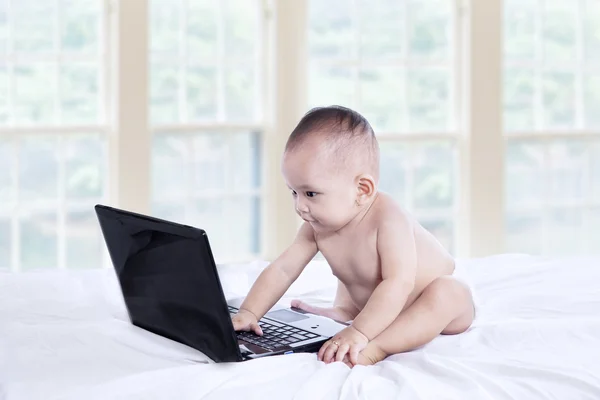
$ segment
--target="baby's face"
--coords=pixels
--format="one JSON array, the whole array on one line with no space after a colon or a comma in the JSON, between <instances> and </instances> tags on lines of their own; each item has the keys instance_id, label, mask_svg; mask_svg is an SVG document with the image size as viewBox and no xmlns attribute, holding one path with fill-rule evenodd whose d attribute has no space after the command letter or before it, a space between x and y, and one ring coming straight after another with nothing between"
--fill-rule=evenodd
<instances>
[{"instance_id":1,"label":"baby's face","mask_svg":"<svg viewBox=\"0 0 600 400\"><path fill-rule=\"evenodd\" d=\"M319 155L315 149L307 148L300 148L284 155L282 166L283 177L291 191L296 212L304 220L310 223L316 232L324 232L337 231L355 217L358 211L356 205L357 189L354 183L354 177L348 172L337 170L331 159L326 155Z\"/></svg>"}]
</instances>

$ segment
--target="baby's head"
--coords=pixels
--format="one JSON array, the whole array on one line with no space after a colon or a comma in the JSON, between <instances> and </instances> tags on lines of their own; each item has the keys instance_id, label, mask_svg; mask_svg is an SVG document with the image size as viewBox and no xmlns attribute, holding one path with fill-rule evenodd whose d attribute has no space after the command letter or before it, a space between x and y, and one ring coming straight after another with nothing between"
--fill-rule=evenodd
<instances>
[{"instance_id":1,"label":"baby's head","mask_svg":"<svg viewBox=\"0 0 600 400\"><path fill-rule=\"evenodd\" d=\"M370 204L376 196L379 173L379 147L372 128L366 119L358 113L348 108L336 106L311 109L301 120L291 134L286 145L282 165L283 176L293 195L297 213L317 231L335 231L340 229L357 216L364 207Z\"/></svg>"}]
</instances>

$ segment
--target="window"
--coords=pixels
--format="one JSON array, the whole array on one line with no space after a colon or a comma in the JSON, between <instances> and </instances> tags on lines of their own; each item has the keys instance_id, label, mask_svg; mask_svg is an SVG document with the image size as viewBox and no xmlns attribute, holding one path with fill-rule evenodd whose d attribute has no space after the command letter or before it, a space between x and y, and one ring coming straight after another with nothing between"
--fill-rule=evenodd
<instances>
[{"instance_id":1,"label":"window","mask_svg":"<svg viewBox=\"0 0 600 400\"><path fill-rule=\"evenodd\" d=\"M263 122L262 6L254 0L200 1L153 0L151 4L150 39L150 113L153 133L152 154L152 212L157 216L172 219L201 227L207 231L217 261L258 256L261 250L260 235L262 186L261 177Z\"/></svg>"},{"instance_id":2,"label":"window","mask_svg":"<svg viewBox=\"0 0 600 400\"><path fill-rule=\"evenodd\" d=\"M311 107L338 104L356 109L369 120L378 137L381 150L381 172L380 187L415 214L423 224L450 250L454 249L458 191L457 186L458 161L457 138L455 48L453 2L448 0L408 1L386 0L368 1L327 1L311 0L309 4L309 102Z\"/></svg>"},{"instance_id":3,"label":"window","mask_svg":"<svg viewBox=\"0 0 600 400\"><path fill-rule=\"evenodd\" d=\"M510 251L552 255L600 251L600 3L593 0L480 0L338 0L297 2L282 0L0 0L0 269L90 268L110 265L92 207L98 202L206 228L218 262L276 257L294 238L297 219L278 167L286 137L308 107L342 103L359 111L372 123L381 146L381 188L406 207L457 256L468 257Z\"/></svg>"},{"instance_id":4,"label":"window","mask_svg":"<svg viewBox=\"0 0 600 400\"><path fill-rule=\"evenodd\" d=\"M103 200L106 194L106 146L105 69L104 8L100 0L19 1L3 0L0 4L0 205L0 268L23 270L34 268L62 268L99 267L102 263L102 249L92 205Z\"/></svg>"},{"instance_id":5,"label":"window","mask_svg":"<svg viewBox=\"0 0 600 400\"><path fill-rule=\"evenodd\" d=\"M550 255L563 255L597 251L600 235L598 224L600 213L600 121L600 63L598 57L600 42L600 4L594 1L579 0L570 2L553 0L537 1L506 0L504 4L504 122L507 142L506 167L506 206L507 250Z\"/></svg>"}]
</instances>

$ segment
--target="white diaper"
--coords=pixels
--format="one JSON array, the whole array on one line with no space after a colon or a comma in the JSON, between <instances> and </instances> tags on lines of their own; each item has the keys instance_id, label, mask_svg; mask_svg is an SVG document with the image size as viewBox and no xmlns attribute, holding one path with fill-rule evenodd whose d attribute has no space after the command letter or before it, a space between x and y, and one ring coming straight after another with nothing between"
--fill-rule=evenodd
<instances>
[{"instance_id":1,"label":"white diaper","mask_svg":"<svg viewBox=\"0 0 600 400\"><path fill-rule=\"evenodd\" d=\"M456 261L453 276L464 283L470 288L475 308L475 314L477 314L477 308L478 302L477 291L475 290L475 286L473 282L473 278L470 275L468 269L464 264L459 261Z\"/></svg>"}]
</instances>

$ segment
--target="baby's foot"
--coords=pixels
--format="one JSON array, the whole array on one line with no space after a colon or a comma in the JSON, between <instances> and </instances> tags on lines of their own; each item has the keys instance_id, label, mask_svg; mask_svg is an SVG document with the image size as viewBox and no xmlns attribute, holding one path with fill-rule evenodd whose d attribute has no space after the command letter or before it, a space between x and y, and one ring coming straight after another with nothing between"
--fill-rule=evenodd
<instances>
[{"instance_id":1,"label":"baby's foot","mask_svg":"<svg viewBox=\"0 0 600 400\"><path fill-rule=\"evenodd\" d=\"M337 321L344 322L347 320L347 316L340 312L334 308L330 308L318 307L310 305L299 300L292 300L291 307L300 309L309 313L326 317Z\"/></svg>"},{"instance_id":2,"label":"baby's foot","mask_svg":"<svg viewBox=\"0 0 600 400\"><path fill-rule=\"evenodd\" d=\"M373 365L380 361L384 360L388 355L378 346L374 342L370 342L358 355L357 365Z\"/></svg>"}]
</instances>

